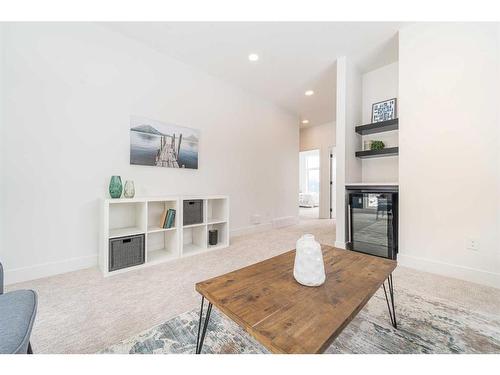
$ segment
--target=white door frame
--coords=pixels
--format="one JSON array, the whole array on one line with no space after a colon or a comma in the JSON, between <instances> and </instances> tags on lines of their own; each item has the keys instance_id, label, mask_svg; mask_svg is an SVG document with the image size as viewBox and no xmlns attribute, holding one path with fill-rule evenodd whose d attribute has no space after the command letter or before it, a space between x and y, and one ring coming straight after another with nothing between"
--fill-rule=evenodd
<instances>
[{"instance_id":1,"label":"white door frame","mask_svg":"<svg viewBox=\"0 0 500 375\"><path fill-rule=\"evenodd\" d=\"M329 206L330 219L335 219L336 215L335 205L335 201L334 201L336 193L335 177L336 159L336 148L332 146L329 150L329 175L330 175L329 179L330 187L329 192L330 200L329 198L330 208Z\"/></svg>"}]
</instances>

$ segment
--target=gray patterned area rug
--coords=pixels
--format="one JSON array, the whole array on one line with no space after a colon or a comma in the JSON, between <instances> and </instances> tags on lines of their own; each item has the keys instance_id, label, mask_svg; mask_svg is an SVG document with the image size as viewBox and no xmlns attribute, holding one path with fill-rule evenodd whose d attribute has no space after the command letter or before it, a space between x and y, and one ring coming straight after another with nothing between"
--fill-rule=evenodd
<instances>
[{"instance_id":1,"label":"gray patterned area rug","mask_svg":"<svg viewBox=\"0 0 500 375\"><path fill-rule=\"evenodd\" d=\"M326 353L500 353L500 316L486 315L464 309L447 301L427 298L396 289L396 309L398 320L398 330L391 326L383 292L380 289L358 315L344 330L326 351ZM100 353L142 353L147 354L194 353L198 324L199 308L174 318L104 350ZM242 329L214 308L211 317L202 353L267 353L268 351Z\"/></svg>"}]
</instances>

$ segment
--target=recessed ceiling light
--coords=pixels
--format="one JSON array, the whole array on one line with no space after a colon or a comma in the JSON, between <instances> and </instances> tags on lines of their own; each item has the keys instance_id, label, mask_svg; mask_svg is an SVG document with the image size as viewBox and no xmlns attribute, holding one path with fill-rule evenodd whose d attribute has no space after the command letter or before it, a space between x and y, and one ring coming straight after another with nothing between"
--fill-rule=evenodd
<instances>
[{"instance_id":1,"label":"recessed ceiling light","mask_svg":"<svg viewBox=\"0 0 500 375\"><path fill-rule=\"evenodd\" d=\"M249 61L254 62L258 61L259 59L259 55L255 53L250 53L248 57Z\"/></svg>"},{"instance_id":2,"label":"recessed ceiling light","mask_svg":"<svg viewBox=\"0 0 500 375\"><path fill-rule=\"evenodd\" d=\"M308 96L312 96L314 93L314 91L312 90L307 90L306 92L305 90L305 95Z\"/></svg>"},{"instance_id":3,"label":"recessed ceiling light","mask_svg":"<svg viewBox=\"0 0 500 375\"><path fill-rule=\"evenodd\" d=\"M303 121L302 119L302 124L308 124L309 122L309 120L305 119Z\"/></svg>"}]
</instances>

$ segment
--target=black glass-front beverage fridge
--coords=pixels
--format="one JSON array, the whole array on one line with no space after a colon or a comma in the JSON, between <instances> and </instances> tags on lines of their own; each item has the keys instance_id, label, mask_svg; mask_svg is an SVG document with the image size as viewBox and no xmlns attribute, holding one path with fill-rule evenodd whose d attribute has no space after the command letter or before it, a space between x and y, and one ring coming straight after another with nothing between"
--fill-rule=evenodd
<instances>
[{"instance_id":1,"label":"black glass-front beverage fridge","mask_svg":"<svg viewBox=\"0 0 500 375\"><path fill-rule=\"evenodd\" d=\"M347 208L348 237L347 248L356 251L368 254L391 259L396 259L398 251L398 192L390 189L379 190L371 188L372 189L358 189L346 190L348 207Z\"/></svg>"}]
</instances>

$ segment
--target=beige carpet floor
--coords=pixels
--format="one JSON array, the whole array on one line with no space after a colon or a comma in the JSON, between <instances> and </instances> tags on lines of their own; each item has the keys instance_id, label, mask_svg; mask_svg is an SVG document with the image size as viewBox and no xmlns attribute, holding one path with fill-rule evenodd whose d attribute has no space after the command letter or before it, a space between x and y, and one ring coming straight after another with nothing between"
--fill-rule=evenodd
<instances>
[{"instance_id":1,"label":"beige carpet floor","mask_svg":"<svg viewBox=\"0 0 500 375\"><path fill-rule=\"evenodd\" d=\"M300 220L304 220L317 219L319 218L319 207L299 207L299 216Z\"/></svg>"},{"instance_id":2,"label":"beige carpet floor","mask_svg":"<svg viewBox=\"0 0 500 375\"><path fill-rule=\"evenodd\" d=\"M242 267L292 249L299 236L304 233L314 233L320 242L333 245L335 237L334 223L329 220L306 220L295 226L233 238L230 247L107 278L103 278L97 268L83 270L9 286L8 290L27 288L35 289L39 295L39 310L32 337L34 351L38 353L95 353L160 323L199 306L200 298L194 290L194 283ZM458 280L425 273L399 266L395 273L395 283L410 287L422 296L429 295L434 297L452 300L467 309L499 315L500 307L500 290Z\"/></svg>"}]
</instances>

